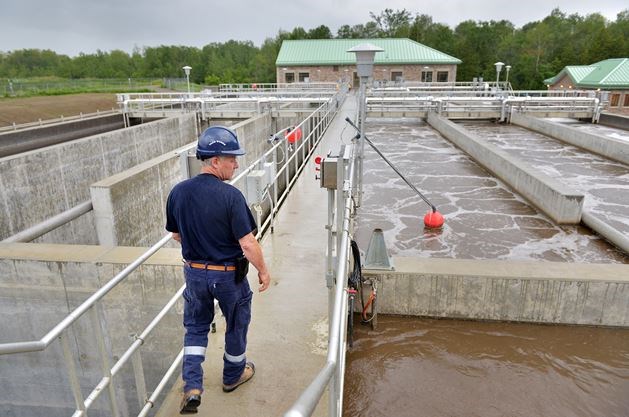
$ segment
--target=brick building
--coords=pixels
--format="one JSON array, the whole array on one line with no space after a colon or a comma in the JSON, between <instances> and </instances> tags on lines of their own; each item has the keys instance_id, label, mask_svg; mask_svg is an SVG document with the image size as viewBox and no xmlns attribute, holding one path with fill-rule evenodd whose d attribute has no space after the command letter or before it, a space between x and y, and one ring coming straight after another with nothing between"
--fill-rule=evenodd
<instances>
[{"instance_id":1,"label":"brick building","mask_svg":"<svg viewBox=\"0 0 629 417\"><path fill-rule=\"evenodd\" d=\"M603 91L608 93L609 106L608 110L614 112L629 114L629 58L618 58L614 59L609 59L589 65L581 66L566 66L554 77L544 80L544 82L550 90L569 90L574 89Z\"/></svg>"},{"instance_id":2,"label":"brick building","mask_svg":"<svg viewBox=\"0 0 629 417\"><path fill-rule=\"evenodd\" d=\"M356 73L355 54L346 51L357 45L369 43L384 49L384 52L376 52L374 66L374 80L383 81L456 82L457 65L463 61L409 39L331 39L309 40L287 40L283 42L276 61L276 83L309 82L349 82L351 86L358 86L358 77Z\"/></svg>"}]
</instances>

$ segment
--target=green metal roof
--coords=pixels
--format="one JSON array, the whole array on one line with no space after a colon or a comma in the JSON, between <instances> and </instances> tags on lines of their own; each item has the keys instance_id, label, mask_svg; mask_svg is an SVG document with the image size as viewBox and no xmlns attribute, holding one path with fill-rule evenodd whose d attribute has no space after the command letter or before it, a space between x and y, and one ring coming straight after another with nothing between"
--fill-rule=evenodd
<instances>
[{"instance_id":1,"label":"green metal roof","mask_svg":"<svg viewBox=\"0 0 629 417\"><path fill-rule=\"evenodd\" d=\"M345 52L349 49L360 44L369 43L384 49L384 52L377 52L375 56L375 64L461 64L461 60L409 39L395 38L378 38L374 39L331 39L309 40L287 40L283 42L276 61L276 66L329 65L352 65L356 63L355 53Z\"/></svg>"},{"instance_id":2,"label":"green metal roof","mask_svg":"<svg viewBox=\"0 0 629 417\"><path fill-rule=\"evenodd\" d=\"M553 84L561 79L566 74L572 79L573 83L577 84L591 72L594 68L594 66L587 65L585 66L567 66L562 69L558 74L553 77L544 80L544 84Z\"/></svg>"},{"instance_id":3,"label":"green metal roof","mask_svg":"<svg viewBox=\"0 0 629 417\"><path fill-rule=\"evenodd\" d=\"M567 66L558 74L554 77L544 80L544 84L554 84L567 73L572 79L576 87L587 88L600 88L604 89L619 88L624 89L629 88L629 58L617 58L601 61L588 66Z\"/></svg>"}]
</instances>

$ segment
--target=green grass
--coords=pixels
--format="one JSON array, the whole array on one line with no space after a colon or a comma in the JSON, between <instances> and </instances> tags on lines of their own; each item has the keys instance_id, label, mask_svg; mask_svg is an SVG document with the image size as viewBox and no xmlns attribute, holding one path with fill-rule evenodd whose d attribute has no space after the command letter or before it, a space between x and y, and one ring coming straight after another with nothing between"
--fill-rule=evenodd
<instances>
[{"instance_id":1,"label":"green grass","mask_svg":"<svg viewBox=\"0 0 629 417\"><path fill-rule=\"evenodd\" d=\"M147 88L122 90L118 89L104 89L52 89L45 91L33 91L21 92L18 96L18 94L11 95L6 93L1 97L6 98L20 98L42 96L53 96L88 93L110 93L114 94L119 93L144 93L153 92L156 90Z\"/></svg>"},{"instance_id":2,"label":"green grass","mask_svg":"<svg viewBox=\"0 0 629 417\"><path fill-rule=\"evenodd\" d=\"M61 95L83 93L112 93L135 92L148 92L153 91L161 85L162 79L66 79L55 77L38 77L36 78L3 80L0 84L0 96L9 97L23 97L40 96Z\"/></svg>"}]
</instances>

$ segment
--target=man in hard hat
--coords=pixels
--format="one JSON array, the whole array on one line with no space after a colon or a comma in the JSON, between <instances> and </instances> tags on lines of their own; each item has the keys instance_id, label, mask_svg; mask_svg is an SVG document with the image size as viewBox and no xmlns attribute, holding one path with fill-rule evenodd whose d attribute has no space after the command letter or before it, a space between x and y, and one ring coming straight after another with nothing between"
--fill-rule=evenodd
<instances>
[{"instance_id":1,"label":"man in hard hat","mask_svg":"<svg viewBox=\"0 0 629 417\"><path fill-rule=\"evenodd\" d=\"M214 299L218 301L226 321L223 379L223 392L230 392L252 378L255 372L254 363L246 361L246 338L251 316L252 291L245 276L249 260L258 271L259 291L265 291L270 283L270 276L265 264L261 248L254 235L256 223L241 191L224 181L230 180L238 166L236 157L245 153L241 147L235 132L225 127L214 126L205 130L199 137L196 157L201 160L201 174L175 185L168 197L166 211L167 216L166 229L172 233L173 238L181 243L186 284L184 292L184 323L185 330L182 375L184 382L184 393L180 410L181 415L196 413L201 401L203 373L202 366L208 341L208 333L214 317Z\"/></svg>"}]
</instances>

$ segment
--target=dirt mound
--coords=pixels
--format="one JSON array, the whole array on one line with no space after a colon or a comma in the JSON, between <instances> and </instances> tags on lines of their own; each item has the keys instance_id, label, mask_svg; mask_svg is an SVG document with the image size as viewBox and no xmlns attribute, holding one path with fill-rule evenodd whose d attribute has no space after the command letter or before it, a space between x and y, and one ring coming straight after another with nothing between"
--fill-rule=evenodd
<instances>
[{"instance_id":1,"label":"dirt mound","mask_svg":"<svg viewBox=\"0 0 629 417\"><path fill-rule=\"evenodd\" d=\"M44 96L21 98L4 98L0 99L0 126L6 126L14 123L18 124L38 121L40 119L44 120L77 115L91 113L98 111L107 111L118 108L115 94L107 93L87 93L80 94L53 96Z\"/></svg>"}]
</instances>

